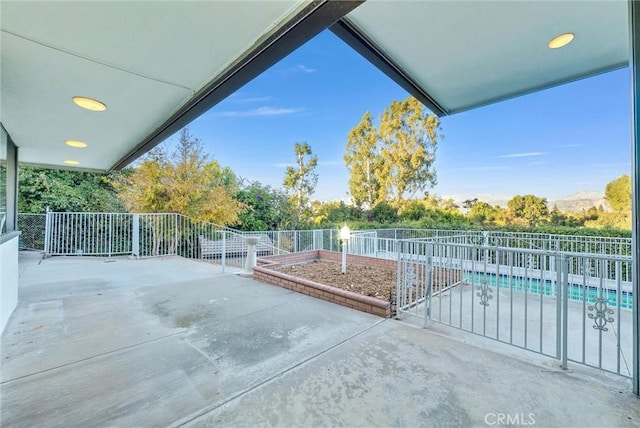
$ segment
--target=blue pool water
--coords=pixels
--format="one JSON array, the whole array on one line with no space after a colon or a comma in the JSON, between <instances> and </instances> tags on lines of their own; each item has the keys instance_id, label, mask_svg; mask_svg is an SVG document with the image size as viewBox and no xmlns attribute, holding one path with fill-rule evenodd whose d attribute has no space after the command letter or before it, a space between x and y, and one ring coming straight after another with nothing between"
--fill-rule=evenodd
<instances>
[{"instance_id":1,"label":"blue pool water","mask_svg":"<svg viewBox=\"0 0 640 428\"><path fill-rule=\"evenodd\" d=\"M504 288L508 289L512 287L514 291L527 291L528 293L549 296L556 296L556 286L554 282L548 280L542 281L540 279L517 277L519 276L498 275L489 273L473 272L466 272L464 278L466 282L476 285L481 283L481 281L486 280L490 286ZM576 301L584 301L586 291L586 302L590 303L594 303L598 295L598 289L594 287L574 284L569 284L569 299ZM632 309L633 300L632 293L628 292L622 291L620 298L620 307L624 309ZM607 298L609 306L617 306L617 294L615 290L602 289L602 293Z\"/></svg>"}]
</instances>

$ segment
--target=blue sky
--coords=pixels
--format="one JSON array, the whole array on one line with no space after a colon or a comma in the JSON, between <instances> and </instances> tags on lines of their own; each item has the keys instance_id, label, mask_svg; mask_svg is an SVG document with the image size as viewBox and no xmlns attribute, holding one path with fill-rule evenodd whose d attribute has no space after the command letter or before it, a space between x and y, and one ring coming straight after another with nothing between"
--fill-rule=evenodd
<instances>
[{"instance_id":1,"label":"blue sky","mask_svg":"<svg viewBox=\"0 0 640 428\"><path fill-rule=\"evenodd\" d=\"M441 119L443 138L437 150L435 165L438 175L438 185L429 192L443 196L456 195L511 195L531 193L554 200L586 189L603 192L606 183L630 170L629 76L627 68L548 90ZM189 126L192 133L202 140L206 151L221 164L230 167L238 176L277 187L281 187L286 165L294 162L293 149L295 141L308 141L319 160L319 181L314 198L322 200L346 199L348 175L343 159L348 131L358 123L364 113L369 110L375 118L393 101L405 99L409 95L330 32L325 31L203 115Z\"/></svg>"}]
</instances>

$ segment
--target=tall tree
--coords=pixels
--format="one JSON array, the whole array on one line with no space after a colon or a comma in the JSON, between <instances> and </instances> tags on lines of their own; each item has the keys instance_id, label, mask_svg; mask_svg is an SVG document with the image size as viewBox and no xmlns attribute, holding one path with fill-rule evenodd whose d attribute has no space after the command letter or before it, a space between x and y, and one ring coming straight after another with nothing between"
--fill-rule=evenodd
<instances>
[{"instance_id":1,"label":"tall tree","mask_svg":"<svg viewBox=\"0 0 640 428\"><path fill-rule=\"evenodd\" d=\"M313 194L318 180L318 175L315 170L317 166L317 156L313 155L311 147L307 142L296 142L294 149L296 160L295 166L289 166L287 167L283 184L289 193L295 208L298 222L302 221L305 213L308 209L309 196Z\"/></svg>"},{"instance_id":2,"label":"tall tree","mask_svg":"<svg viewBox=\"0 0 640 428\"><path fill-rule=\"evenodd\" d=\"M619 212L630 212L632 204L631 189L631 180L630 176L625 174L608 183L605 189L605 199L614 211Z\"/></svg>"},{"instance_id":3,"label":"tall tree","mask_svg":"<svg viewBox=\"0 0 640 428\"><path fill-rule=\"evenodd\" d=\"M380 167L376 169L376 176L380 183L382 199L392 199L399 206L406 195L413 195L419 191L424 191L437 183L436 172L433 166L437 145L439 138L440 124L437 116L427 114L426 108L415 98L410 97L401 102L395 101L382 113L378 134L381 144L381 160Z\"/></svg>"},{"instance_id":4,"label":"tall tree","mask_svg":"<svg viewBox=\"0 0 640 428\"><path fill-rule=\"evenodd\" d=\"M516 218L524 219L529 225L533 226L537 225L542 221L546 219L549 213L548 206L546 198L537 197L529 194L524 196L518 195L514 196L507 204L509 209Z\"/></svg>"},{"instance_id":5,"label":"tall tree","mask_svg":"<svg viewBox=\"0 0 640 428\"><path fill-rule=\"evenodd\" d=\"M377 134L376 129L373 124L371 114L366 112L357 126L351 129L348 136L346 150L344 157L346 166L350 174L349 183L349 192L355 205L360 208L364 203L369 210L377 203L380 202L380 183L375 173L376 169L379 168L381 160Z\"/></svg>"},{"instance_id":6,"label":"tall tree","mask_svg":"<svg viewBox=\"0 0 640 428\"><path fill-rule=\"evenodd\" d=\"M599 227L623 229L631 229L631 213L632 207L631 180L630 176L625 174L615 179L608 183L605 189L605 198L610 207L612 208L613 212L596 211L591 213L592 220L585 217L585 226L590 227Z\"/></svg>"},{"instance_id":7,"label":"tall tree","mask_svg":"<svg viewBox=\"0 0 640 428\"><path fill-rule=\"evenodd\" d=\"M200 140L190 134L189 129L185 128L180 133L176 149L170 155L158 148L151 151L138 167L128 176L118 182L120 194L129 210L141 212L173 212L182 214L199 221L208 221L223 225L238 223L240 212L245 206L233 197L237 189L237 181L231 169L221 167L216 160L210 160L203 150Z\"/></svg>"}]
</instances>

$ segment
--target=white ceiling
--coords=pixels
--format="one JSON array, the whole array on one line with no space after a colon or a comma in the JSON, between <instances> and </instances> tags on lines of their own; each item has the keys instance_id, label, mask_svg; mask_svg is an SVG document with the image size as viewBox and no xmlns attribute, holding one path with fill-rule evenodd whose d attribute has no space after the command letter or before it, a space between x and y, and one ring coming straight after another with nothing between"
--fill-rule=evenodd
<instances>
[{"instance_id":1,"label":"white ceiling","mask_svg":"<svg viewBox=\"0 0 640 428\"><path fill-rule=\"evenodd\" d=\"M297 0L274 1L124 2L101 1L1 2L1 89L0 120L20 149L20 162L64 167L64 159L78 160L81 168L107 170L135 147L207 84L218 76L253 47L283 25L309 2ZM98 99L108 106L105 112L93 112L78 108L71 100L74 95ZM83 149L73 149L63 144L66 139L84 140L89 146Z\"/></svg>"},{"instance_id":2,"label":"white ceiling","mask_svg":"<svg viewBox=\"0 0 640 428\"><path fill-rule=\"evenodd\" d=\"M629 57L628 2L621 0L590 1L395 1L369 0L349 14L346 19L449 114L476 107L627 65ZM565 48L552 50L546 44L555 36L569 31L575 34L575 40Z\"/></svg>"}]
</instances>

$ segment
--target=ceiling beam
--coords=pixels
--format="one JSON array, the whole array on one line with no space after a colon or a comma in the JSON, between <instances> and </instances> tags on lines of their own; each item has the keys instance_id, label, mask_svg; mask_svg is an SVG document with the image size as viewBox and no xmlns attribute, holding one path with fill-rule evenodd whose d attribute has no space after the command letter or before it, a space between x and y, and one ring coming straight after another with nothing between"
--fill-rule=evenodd
<instances>
[{"instance_id":1,"label":"ceiling beam","mask_svg":"<svg viewBox=\"0 0 640 428\"><path fill-rule=\"evenodd\" d=\"M392 60L370 39L352 23L346 19L342 19L331 27L330 30L400 86L417 99L434 113L439 116L445 116L451 113L445 109L429 94L425 91L406 74L399 65Z\"/></svg>"},{"instance_id":2,"label":"ceiling beam","mask_svg":"<svg viewBox=\"0 0 640 428\"><path fill-rule=\"evenodd\" d=\"M332 25L365 1L357 0L337 1L321 0L312 2L285 24L264 40L223 73L198 92L174 114L137 145L134 149L111 166L110 170L118 170L126 166L171 136L260 74L319 33Z\"/></svg>"}]
</instances>

